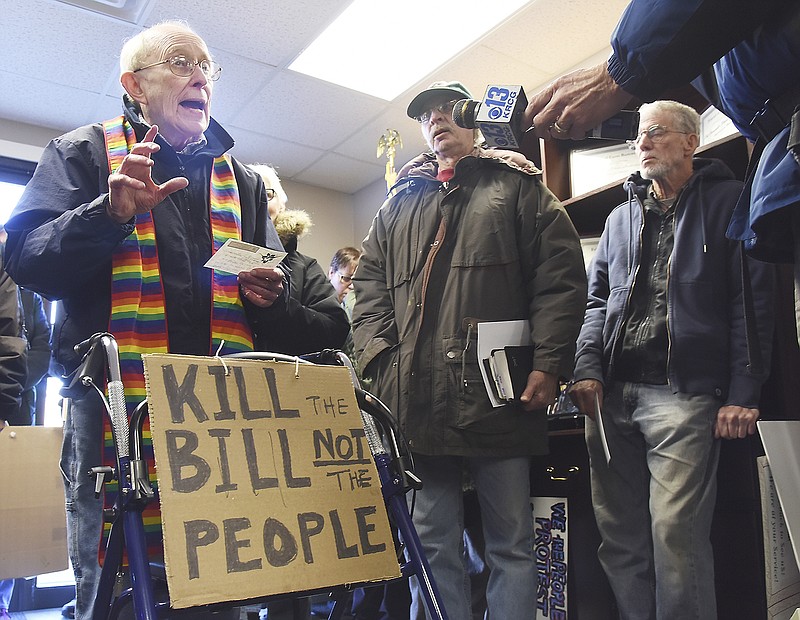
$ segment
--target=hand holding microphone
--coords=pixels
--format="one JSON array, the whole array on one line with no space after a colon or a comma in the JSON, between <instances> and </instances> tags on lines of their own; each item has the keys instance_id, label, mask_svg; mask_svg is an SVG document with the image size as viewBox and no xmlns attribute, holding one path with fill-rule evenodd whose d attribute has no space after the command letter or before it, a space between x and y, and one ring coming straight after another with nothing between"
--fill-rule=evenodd
<instances>
[{"instance_id":1,"label":"hand holding microphone","mask_svg":"<svg viewBox=\"0 0 800 620\"><path fill-rule=\"evenodd\" d=\"M528 104L522 85L489 85L481 101L463 99L456 102L453 109L453 121L461 127L471 129L480 128L488 147L521 150L523 138L527 132L534 130L533 126L523 129L525 111ZM609 139L619 141L634 139L638 128L638 112L623 110L583 135L584 138ZM550 136L561 139L566 139L572 136L572 127L561 127L557 120L548 129Z\"/></svg>"}]
</instances>

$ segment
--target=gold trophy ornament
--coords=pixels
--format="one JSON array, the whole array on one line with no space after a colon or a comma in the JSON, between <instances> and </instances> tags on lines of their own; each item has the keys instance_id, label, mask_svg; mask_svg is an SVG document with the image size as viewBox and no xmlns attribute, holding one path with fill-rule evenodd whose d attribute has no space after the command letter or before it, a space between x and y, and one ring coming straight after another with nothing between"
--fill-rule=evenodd
<instances>
[{"instance_id":1,"label":"gold trophy ornament","mask_svg":"<svg viewBox=\"0 0 800 620\"><path fill-rule=\"evenodd\" d=\"M376 157L380 158L385 152L387 159L385 173L385 178L387 191L391 189L397 177L394 164L396 149L402 147L402 140L398 131L394 129L387 129L387 133L383 134L378 141Z\"/></svg>"}]
</instances>

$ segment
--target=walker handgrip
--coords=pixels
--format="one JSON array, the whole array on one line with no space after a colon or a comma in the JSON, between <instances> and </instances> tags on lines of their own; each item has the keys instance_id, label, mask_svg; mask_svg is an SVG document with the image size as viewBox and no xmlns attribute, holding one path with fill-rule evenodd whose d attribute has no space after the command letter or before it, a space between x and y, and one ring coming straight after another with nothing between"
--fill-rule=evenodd
<instances>
[{"instance_id":1,"label":"walker handgrip","mask_svg":"<svg viewBox=\"0 0 800 620\"><path fill-rule=\"evenodd\" d=\"M121 381L109 381L107 384L109 408L110 415L116 443L117 453L119 457L129 457L129 426L127 413L125 404L124 389Z\"/></svg>"},{"instance_id":2,"label":"walker handgrip","mask_svg":"<svg viewBox=\"0 0 800 620\"><path fill-rule=\"evenodd\" d=\"M94 334L85 340L73 346L73 350L79 357L83 357L89 350L101 337L106 336L111 336L111 334L104 332L99 332Z\"/></svg>"}]
</instances>

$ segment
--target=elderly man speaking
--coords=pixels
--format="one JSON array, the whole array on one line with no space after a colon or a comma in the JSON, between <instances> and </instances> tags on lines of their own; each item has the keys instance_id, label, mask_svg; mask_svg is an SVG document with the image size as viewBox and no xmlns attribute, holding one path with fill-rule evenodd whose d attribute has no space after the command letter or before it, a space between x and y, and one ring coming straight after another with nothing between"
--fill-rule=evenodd
<instances>
[{"instance_id":1,"label":"elderly man speaking","mask_svg":"<svg viewBox=\"0 0 800 620\"><path fill-rule=\"evenodd\" d=\"M280 250L282 246L267 214L267 198L262 178L226 154L234 141L210 116L213 87L221 72L203 40L183 22L164 22L143 31L125 43L121 53L121 82L126 92L122 116L80 128L55 139L46 147L35 173L8 223L7 268L17 283L64 303L63 321L55 326L54 355L68 373L78 362L72 347L95 332L109 330L116 336L122 352L165 352L209 356L224 342L223 353L251 349L255 332L260 336L279 326L285 314L284 275L279 269L257 269L231 276L202 267L218 246L231 237ZM66 420L62 460L67 502L69 547L76 578L76 619L91 617L99 572L97 550L102 525L100 500L94 498L93 482L85 472L100 462L102 414L95 399L72 402ZM127 398L144 397L140 358L136 355L123 369ZM138 299L135 316L130 318L130 297Z\"/></svg>"}]
</instances>

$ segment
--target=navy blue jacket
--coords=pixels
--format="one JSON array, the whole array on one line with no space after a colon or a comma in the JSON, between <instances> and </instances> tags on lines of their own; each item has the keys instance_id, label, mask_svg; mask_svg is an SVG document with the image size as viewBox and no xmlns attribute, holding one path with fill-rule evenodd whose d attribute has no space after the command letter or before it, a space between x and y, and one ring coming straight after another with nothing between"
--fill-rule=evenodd
<instances>
[{"instance_id":1,"label":"navy blue jacket","mask_svg":"<svg viewBox=\"0 0 800 620\"><path fill-rule=\"evenodd\" d=\"M674 246L668 269L667 298L667 318L670 346L668 353L668 381L674 392L716 395L728 404L754 408L758 406L761 385L768 375L768 363L758 375L750 373L742 297L741 245L725 237L725 228L742 185L722 161L695 158L695 172L675 203ZM621 336L629 311L629 302L641 256L643 220L643 199L650 183L636 173L628 185L630 200L615 208L606 220L605 229L589 269L589 291L584 323L578 341L574 379L598 379L608 389L614 378L614 361L622 342ZM772 343L773 266L748 259L754 294L763 359L768 362Z\"/></svg>"},{"instance_id":2,"label":"navy blue jacket","mask_svg":"<svg viewBox=\"0 0 800 620\"><path fill-rule=\"evenodd\" d=\"M794 0L632 0L620 19L611 39L613 52L608 62L609 74L626 91L646 101L652 101L669 88L693 81L718 108L731 118L741 132L753 141L759 136L750 122L769 100L774 100L795 89L795 94L777 126L785 128L767 142L757 170L746 186L728 231L730 238L744 240L747 251L759 258L776 262L792 262L793 258L786 208L796 205L800 191L800 166L787 150L790 110L800 102L800 4ZM713 65L713 71L704 80L701 74Z\"/></svg>"}]
</instances>

